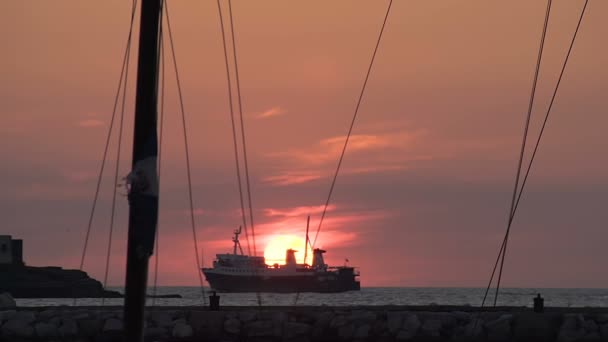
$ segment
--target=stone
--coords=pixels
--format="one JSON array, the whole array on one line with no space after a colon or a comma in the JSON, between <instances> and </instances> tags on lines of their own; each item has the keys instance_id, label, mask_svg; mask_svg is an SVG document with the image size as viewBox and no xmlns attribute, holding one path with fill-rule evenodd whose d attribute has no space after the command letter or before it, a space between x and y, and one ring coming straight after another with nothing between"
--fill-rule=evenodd
<instances>
[{"instance_id":1,"label":"stone","mask_svg":"<svg viewBox=\"0 0 608 342\"><path fill-rule=\"evenodd\" d=\"M145 328L144 335L145 337L150 338L154 338L163 337L167 335L167 331L165 328L159 327L150 327L146 329Z\"/></svg>"},{"instance_id":2,"label":"stone","mask_svg":"<svg viewBox=\"0 0 608 342\"><path fill-rule=\"evenodd\" d=\"M405 315L401 329L397 335L398 339L404 340L410 339L417 335L418 331L421 327L421 323L416 314L410 313Z\"/></svg>"},{"instance_id":3,"label":"stone","mask_svg":"<svg viewBox=\"0 0 608 342\"><path fill-rule=\"evenodd\" d=\"M241 322L245 323L250 322L256 320L258 316L256 311L244 311L239 313L239 317L241 321Z\"/></svg>"},{"instance_id":4,"label":"stone","mask_svg":"<svg viewBox=\"0 0 608 342\"><path fill-rule=\"evenodd\" d=\"M368 324L362 324L364 325L357 326L353 334L353 338L356 339L366 339L368 338L370 334L371 326Z\"/></svg>"},{"instance_id":5,"label":"stone","mask_svg":"<svg viewBox=\"0 0 608 342\"><path fill-rule=\"evenodd\" d=\"M608 314L598 314L595 319L595 321L599 324L608 323Z\"/></svg>"},{"instance_id":6,"label":"stone","mask_svg":"<svg viewBox=\"0 0 608 342\"><path fill-rule=\"evenodd\" d=\"M590 333L599 332L599 328L597 324L594 320L585 320L583 324L583 328L587 334Z\"/></svg>"},{"instance_id":7,"label":"stone","mask_svg":"<svg viewBox=\"0 0 608 342\"><path fill-rule=\"evenodd\" d=\"M123 321L116 318L110 318L105 321L103 328L103 332L113 332L122 331L123 329Z\"/></svg>"},{"instance_id":8,"label":"stone","mask_svg":"<svg viewBox=\"0 0 608 342\"><path fill-rule=\"evenodd\" d=\"M565 314L562 325L560 328L557 340L559 342L574 342L583 338L585 334L585 331L583 326L584 322L583 316L579 314Z\"/></svg>"},{"instance_id":9,"label":"stone","mask_svg":"<svg viewBox=\"0 0 608 342\"><path fill-rule=\"evenodd\" d=\"M350 340L352 337L354 333L354 328L353 324L346 324L348 325L339 326L338 331L338 337L342 340Z\"/></svg>"},{"instance_id":10,"label":"stone","mask_svg":"<svg viewBox=\"0 0 608 342\"><path fill-rule=\"evenodd\" d=\"M603 341L608 341L608 323L600 325L599 329L600 333L600 335Z\"/></svg>"},{"instance_id":11,"label":"stone","mask_svg":"<svg viewBox=\"0 0 608 342\"><path fill-rule=\"evenodd\" d=\"M35 333L34 329L28 322L21 320L14 319L10 319L2 325L0 330L3 336L30 338L34 337Z\"/></svg>"},{"instance_id":12,"label":"stone","mask_svg":"<svg viewBox=\"0 0 608 342\"><path fill-rule=\"evenodd\" d=\"M171 327L173 324L173 319L171 315L166 312L160 311L155 311L150 313L149 317L149 321L156 327L160 327L164 328Z\"/></svg>"},{"instance_id":13,"label":"stone","mask_svg":"<svg viewBox=\"0 0 608 342\"><path fill-rule=\"evenodd\" d=\"M5 292L4 293L0 293L0 308L5 309L9 309L16 308L16 302L9 292Z\"/></svg>"},{"instance_id":14,"label":"stone","mask_svg":"<svg viewBox=\"0 0 608 342\"><path fill-rule=\"evenodd\" d=\"M329 325L332 329L336 329L340 327L345 326L348 322L347 318L345 316L341 315L336 315L338 316L333 317Z\"/></svg>"},{"instance_id":15,"label":"stone","mask_svg":"<svg viewBox=\"0 0 608 342\"><path fill-rule=\"evenodd\" d=\"M478 338L482 337L484 333L483 328L483 323L481 320L476 318L469 322L464 328L464 336L468 338Z\"/></svg>"},{"instance_id":16,"label":"stone","mask_svg":"<svg viewBox=\"0 0 608 342\"><path fill-rule=\"evenodd\" d=\"M17 311L13 317L12 318L13 320L17 320L22 321L28 324L32 323L36 320L36 316L34 312L30 311Z\"/></svg>"},{"instance_id":17,"label":"stone","mask_svg":"<svg viewBox=\"0 0 608 342\"><path fill-rule=\"evenodd\" d=\"M515 341L555 341L561 322L561 315L557 314L543 313L543 314L528 312L529 313L523 312L515 316L514 321L512 325L513 329L513 336Z\"/></svg>"},{"instance_id":18,"label":"stone","mask_svg":"<svg viewBox=\"0 0 608 342\"><path fill-rule=\"evenodd\" d=\"M240 333L241 327L241 323L238 319L234 318L228 318L224 323L224 329L227 333L237 335Z\"/></svg>"},{"instance_id":19,"label":"stone","mask_svg":"<svg viewBox=\"0 0 608 342\"><path fill-rule=\"evenodd\" d=\"M172 333L173 338L174 337L181 338L185 338L193 336L193 328L189 325L187 323L179 322L174 326Z\"/></svg>"},{"instance_id":20,"label":"stone","mask_svg":"<svg viewBox=\"0 0 608 342\"><path fill-rule=\"evenodd\" d=\"M204 336L210 340L216 340L221 338L223 331L225 312L219 311L192 311L189 316L188 323L193 329L196 336Z\"/></svg>"},{"instance_id":21,"label":"stone","mask_svg":"<svg viewBox=\"0 0 608 342\"><path fill-rule=\"evenodd\" d=\"M421 328L421 331L423 335L432 337L436 338L440 337L440 332L442 325L442 321L438 319L429 319L425 321L424 322Z\"/></svg>"},{"instance_id":22,"label":"stone","mask_svg":"<svg viewBox=\"0 0 608 342\"><path fill-rule=\"evenodd\" d=\"M67 318L63 318L61 326L58 329L60 336L65 337L69 337L76 336L78 333L78 327L76 321L72 319Z\"/></svg>"},{"instance_id":23,"label":"stone","mask_svg":"<svg viewBox=\"0 0 608 342\"><path fill-rule=\"evenodd\" d=\"M278 334L275 328L275 324L271 321L265 320L267 321L257 321L251 322L246 325L247 336L252 337L266 337L279 336L282 334Z\"/></svg>"},{"instance_id":24,"label":"stone","mask_svg":"<svg viewBox=\"0 0 608 342\"><path fill-rule=\"evenodd\" d=\"M392 335L396 335L399 330L401 329L403 320L402 314L399 312L388 312L387 315L387 326L389 331Z\"/></svg>"},{"instance_id":25,"label":"stone","mask_svg":"<svg viewBox=\"0 0 608 342\"><path fill-rule=\"evenodd\" d=\"M79 331L81 335L89 337L96 336L100 331L102 327L102 323L101 320L97 319L84 319L78 321Z\"/></svg>"},{"instance_id":26,"label":"stone","mask_svg":"<svg viewBox=\"0 0 608 342\"><path fill-rule=\"evenodd\" d=\"M371 322L375 321L376 317L377 316L375 312L364 310L366 311L359 310L358 311L354 311L350 316L350 320L356 324L361 323L371 323Z\"/></svg>"},{"instance_id":27,"label":"stone","mask_svg":"<svg viewBox=\"0 0 608 342\"><path fill-rule=\"evenodd\" d=\"M54 317L55 317L59 314L58 313L56 310L52 309L47 309L38 313L38 320L43 321L47 321Z\"/></svg>"},{"instance_id":28,"label":"stone","mask_svg":"<svg viewBox=\"0 0 608 342\"><path fill-rule=\"evenodd\" d=\"M285 322L288 320L288 316L285 312L267 311L263 311L258 313L257 319L265 321L267 320L279 323Z\"/></svg>"},{"instance_id":29,"label":"stone","mask_svg":"<svg viewBox=\"0 0 608 342\"><path fill-rule=\"evenodd\" d=\"M510 340L511 332L511 321L514 315L507 314L501 316L497 319L486 323L485 325L487 332L489 341L506 341Z\"/></svg>"},{"instance_id":30,"label":"stone","mask_svg":"<svg viewBox=\"0 0 608 342\"><path fill-rule=\"evenodd\" d=\"M590 332L592 333L588 333L583 337L583 341L588 342L600 342L601 340L600 334L597 332Z\"/></svg>"},{"instance_id":31,"label":"stone","mask_svg":"<svg viewBox=\"0 0 608 342\"><path fill-rule=\"evenodd\" d=\"M17 312L16 310L3 310L5 311L0 311L0 324L4 321L6 321L13 318Z\"/></svg>"},{"instance_id":32,"label":"stone","mask_svg":"<svg viewBox=\"0 0 608 342\"><path fill-rule=\"evenodd\" d=\"M310 334L312 328L309 324L294 322L286 322L284 326L284 337L287 339L293 339L299 336L306 336Z\"/></svg>"},{"instance_id":33,"label":"stone","mask_svg":"<svg viewBox=\"0 0 608 342\"><path fill-rule=\"evenodd\" d=\"M59 334L56 326L52 324L43 322L39 322L34 325L34 329L37 336L43 338L54 338L59 336Z\"/></svg>"}]
</instances>

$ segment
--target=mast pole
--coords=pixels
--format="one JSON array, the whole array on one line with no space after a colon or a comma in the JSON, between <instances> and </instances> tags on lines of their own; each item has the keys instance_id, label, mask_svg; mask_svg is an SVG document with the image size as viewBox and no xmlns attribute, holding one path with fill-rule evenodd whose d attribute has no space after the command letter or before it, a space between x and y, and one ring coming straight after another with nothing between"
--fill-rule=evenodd
<instances>
[{"instance_id":1,"label":"mast pole","mask_svg":"<svg viewBox=\"0 0 608 342\"><path fill-rule=\"evenodd\" d=\"M158 187L157 164L158 149L157 126L157 107L159 52L159 31L161 15L161 0L141 0L141 11L138 65L133 148L132 170L127 177L129 209L129 222L124 313L125 340L131 342L143 342L144 312L148 271L148 262L153 250L158 218Z\"/></svg>"},{"instance_id":2,"label":"mast pole","mask_svg":"<svg viewBox=\"0 0 608 342\"><path fill-rule=\"evenodd\" d=\"M305 244L304 255L304 259L303 263L306 264L307 254L309 243L309 231L310 215L308 215L307 220L306 231Z\"/></svg>"}]
</instances>

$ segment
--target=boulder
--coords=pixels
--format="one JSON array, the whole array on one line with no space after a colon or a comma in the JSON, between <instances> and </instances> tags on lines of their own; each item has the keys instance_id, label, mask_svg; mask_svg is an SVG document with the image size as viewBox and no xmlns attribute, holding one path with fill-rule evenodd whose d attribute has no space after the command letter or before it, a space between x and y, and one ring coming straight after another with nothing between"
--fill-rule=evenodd
<instances>
[{"instance_id":1,"label":"boulder","mask_svg":"<svg viewBox=\"0 0 608 342\"><path fill-rule=\"evenodd\" d=\"M250 311L243 311L239 313L239 318L241 321L241 322L245 323L256 320L258 316L258 313L255 311L248 310Z\"/></svg>"},{"instance_id":2,"label":"boulder","mask_svg":"<svg viewBox=\"0 0 608 342\"><path fill-rule=\"evenodd\" d=\"M58 329L60 336L65 337L69 337L76 336L78 333L78 328L77 324L75 320L68 318L64 318L66 319L62 319L62 323L60 327Z\"/></svg>"},{"instance_id":3,"label":"boulder","mask_svg":"<svg viewBox=\"0 0 608 342\"><path fill-rule=\"evenodd\" d=\"M1 336L15 337L30 338L34 337L35 333L34 328L27 322L22 320L14 319L10 319L2 325L0 331L2 332Z\"/></svg>"},{"instance_id":4,"label":"boulder","mask_svg":"<svg viewBox=\"0 0 608 342\"><path fill-rule=\"evenodd\" d=\"M123 330L123 321L116 318L110 318L105 321L103 328L103 332L119 332Z\"/></svg>"},{"instance_id":5,"label":"boulder","mask_svg":"<svg viewBox=\"0 0 608 342\"><path fill-rule=\"evenodd\" d=\"M602 341L608 341L608 323L600 325L599 329L601 338L602 338Z\"/></svg>"},{"instance_id":6,"label":"boulder","mask_svg":"<svg viewBox=\"0 0 608 342\"><path fill-rule=\"evenodd\" d=\"M339 327L338 328L338 337L342 340L349 340L353 337L354 331L354 325L352 324L347 324Z\"/></svg>"},{"instance_id":7,"label":"boulder","mask_svg":"<svg viewBox=\"0 0 608 342\"><path fill-rule=\"evenodd\" d=\"M189 325L187 323L179 322L174 326L172 333L172 336L178 338L185 338L193 336L193 328Z\"/></svg>"},{"instance_id":8,"label":"boulder","mask_svg":"<svg viewBox=\"0 0 608 342\"><path fill-rule=\"evenodd\" d=\"M230 334L237 335L240 333L241 327L241 323L238 319L234 318L228 318L224 323L224 331L225 331Z\"/></svg>"},{"instance_id":9,"label":"boulder","mask_svg":"<svg viewBox=\"0 0 608 342\"><path fill-rule=\"evenodd\" d=\"M251 322L246 325L247 336L252 337L280 337L281 335L280 326L278 329L274 322L266 320L267 321L259 321Z\"/></svg>"},{"instance_id":10,"label":"boulder","mask_svg":"<svg viewBox=\"0 0 608 342\"><path fill-rule=\"evenodd\" d=\"M152 339L156 338L165 337L167 334L167 329L160 327L148 327L150 328L146 328L144 332L144 336L148 339Z\"/></svg>"},{"instance_id":11,"label":"boulder","mask_svg":"<svg viewBox=\"0 0 608 342\"><path fill-rule=\"evenodd\" d=\"M584 326L584 319L582 315L578 314L565 314L562 325L560 328L557 340L559 342L573 342L579 340L583 338L585 334Z\"/></svg>"},{"instance_id":12,"label":"boulder","mask_svg":"<svg viewBox=\"0 0 608 342\"><path fill-rule=\"evenodd\" d=\"M511 332L511 322L514 315L506 314L501 316L497 319L486 323L485 325L487 332L489 341L506 341L510 340Z\"/></svg>"},{"instance_id":13,"label":"boulder","mask_svg":"<svg viewBox=\"0 0 608 342\"><path fill-rule=\"evenodd\" d=\"M442 322L440 319L429 319L424 322L424 323L421 328L421 331L424 336L427 336L435 338L439 338L441 334Z\"/></svg>"},{"instance_id":14,"label":"boulder","mask_svg":"<svg viewBox=\"0 0 608 342\"><path fill-rule=\"evenodd\" d=\"M5 311L0 311L0 324L4 321L6 321L13 318L16 315L17 311L15 310L3 310Z\"/></svg>"},{"instance_id":15,"label":"boulder","mask_svg":"<svg viewBox=\"0 0 608 342\"><path fill-rule=\"evenodd\" d=\"M149 314L148 319L151 322L154 327L158 327L167 328L172 326L173 325L173 321L172 317L169 313L161 311L154 311Z\"/></svg>"},{"instance_id":16,"label":"boulder","mask_svg":"<svg viewBox=\"0 0 608 342\"><path fill-rule=\"evenodd\" d=\"M210 340L215 340L221 338L223 332L225 312L219 311L192 311L189 316L188 324L193 328L195 336L204 336Z\"/></svg>"},{"instance_id":17,"label":"boulder","mask_svg":"<svg viewBox=\"0 0 608 342\"><path fill-rule=\"evenodd\" d=\"M392 335L396 335L397 333L402 327L403 318L401 313L399 312L388 312L387 315L387 326L389 331Z\"/></svg>"},{"instance_id":18,"label":"boulder","mask_svg":"<svg viewBox=\"0 0 608 342\"><path fill-rule=\"evenodd\" d=\"M521 313L515 316L513 326L513 336L515 341L555 341L561 322L561 315L557 314L543 313L544 314L534 313Z\"/></svg>"},{"instance_id":19,"label":"boulder","mask_svg":"<svg viewBox=\"0 0 608 342\"><path fill-rule=\"evenodd\" d=\"M4 293L0 293L0 309L7 309L16 308L16 302L13 298L10 293L6 292L2 292Z\"/></svg>"},{"instance_id":20,"label":"boulder","mask_svg":"<svg viewBox=\"0 0 608 342\"><path fill-rule=\"evenodd\" d=\"M80 334L84 336L91 337L95 336L99 333L102 328L102 321L99 319L82 319L84 320L79 320L78 323Z\"/></svg>"},{"instance_id":21,"label":"boulder","mask_svg":"<svg viewBox=\"0 0 608 342\"><path fill-rule=\"evenodd\" d=\"M36 319L36 315L34 312L30 311L17 311L12 318L13 320L17 320L25 322L29 324L33 323Z\"/></svg>"},{"instance_id":22,"label":"boulder","mask_svg":"<svg viewBox=\"0 0 608 342\"><path fill-rule=\"evenodd\" d=\"M294 339L295 337L302 336L308 336L310 333L312 328L309 324L294 322L286 322L284 326L284 337L287 339Z\"/></svg>"},{"instance_id":23,"label":"boulder","mask_svg":"<svg viewBox=\"0 0 608 342\"><path fill-rule=\"evenodd\" d=\"M36 334L38 337L47 339L50 338L55 338L59 336L58 330L56 326L52 324L43 322L39 322L34 325L34 329Z\"/></svg>"},{"instance_id":24,"label":"boulder","mask_svg":"<svg viewBox=\"0 0 608 342\"><path fill-rule=\"evenodd\" d=\"M421 326L421 323L416 314L410 313L405 315L401 329L397 334L396 338L399 340L407 340L411 339L416 336Z\"/></svg>"},{"instance_id":25,"label":"boulder","mask_svg":"<svg viewBox=\"0 0 608 342\"><path fill-rule=\"evenodd\" d=\"M356 340L363 340L368 338L370 334L371 326L368 324L364 324L356 327L352 337Z\"/></svg>"}]
</instances>

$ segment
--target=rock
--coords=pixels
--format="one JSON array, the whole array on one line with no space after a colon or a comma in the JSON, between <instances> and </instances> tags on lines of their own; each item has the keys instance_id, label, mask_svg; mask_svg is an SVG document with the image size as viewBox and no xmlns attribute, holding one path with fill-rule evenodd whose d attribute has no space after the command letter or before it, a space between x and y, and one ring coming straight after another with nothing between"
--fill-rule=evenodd
<instances>
[{"instance_id":1,"label":"rock","mask_svg":"<svg viewBox=\"0 0 608 342\"><path fill-rule=\"evenodd\" d=\"M483 322L479 319L476 318L469 322L464 328L464 336L468 338L478 338L482 337L484 332L483 329Z\"/></svg>"},{"instance_id":2,"label":"rock","mask_svg":"<svg viewBox=\"0 0 608 342\"><path fill-rule=\"evenodd\" d=\"M341 326L338 329L338 337L342 340L350 340L352 337L354 333L354 328L353 324L349 324Z\"/></svg>"},{"instance_id":3,"label":"rock","mask_svg":"<svg viewBox=\"0 0 608 342\"><path fill-rule=\"evenodd\" d=\"M257 319L259 320L266 321L266 320L275 322L280 323L286 322L288 320L288 316L285 312L267 311L263 311L258 313Z\"/></svg>"},{"instance_id":4,"label":"rock","mask_svg":"<svg viewBox=\"0 0 608 342\"><path fill-rule=\"evenodd\" d=\"M13 320L17 320L25 322L26 324L30 324L34 322L36 320L36 316L34 312L30 311L17 311L12 318Z\"/></svg>"},{"instance_id":5,"label":"rock","mask_svg":"<svg viewBox=\"0 0 608 342\"><path fill-rule=\"evenodd\" d=\"M103 332L113 332L122 331L123 329L123 321L116 318L110 318L105 321L105 323L103 327Z\"/></svg>"},{"instance_id":6,"label":"rock","mask_svg":"<svg viewBox=\"0 0 608 342\"><path fill-rule=\"evenodd\" d=\"M437 319L429 319L424 322L424 323L421 328L421 330L423 335L432 337L436 338L440 337L440 332L442 325L442 324L441 320Z\"/></svg>"},{"instance_id":7,"label":"rock","mask_svg":"<svg viewBox=\"0 0 608 342\"><path fill-rule=\"evenodd\" d=\"M38 320L43 321L47 321L54 317L56 317L58 314L57 310L51 309L47 309L38 313Z\"/></svg>"},{"instance_id":8,"label":"rock","mask_svg":"<svg viewBox=\"0 0 608 342\"><path fill-rule=\"evenodd\" d=\"M78 327L75 320L67 318L64 318L61 325L58 329L60 336L65 337L69 337L76 336L78 333Z\"/></svg>"},{"instance_id":9,"label":"rock","mask_svg":"<svg viewBox=\"0 0 608 342\"><path fill-rule=\"evenodd\" d=\"M497 319L486 323L485 325L487 332L489 341L506 341L510 340L511 332L511 321L514 315L507 314L501 316Z\"/></svg>"},{"instance_id":10,"label":"rock","mask_svg":"<svg viewBox=\"0 0 608 342\"><path fill-rule=\"evenodd\" d=\"M186 323L178 322L174 327L172 332L172 336L175 337L180 338L184 338L193 336L193 328L189 325Z\"/></svg>"},{"instance_id":11,"label":"rock","mask_svg":"<svg viewBox=\"0 0 608 342\"><path fill-rule=\"evenodd\" d=\"M599 324L608 323L608 314L600 314L596 316L595 321Z\"/></svg>"},{"instance_id":12,"label":"rock","mask_svg":"<svg viewBox=\"0 0 608 342\"><path fill-rule=\"evenodd\" d=\"M397 334L397 332L401 329L403 320L402 315L400 312L388 312L387 315L387 325L389 332L393 335Z\"/></svg>"},{"instance_id":13,"label":"rock","mask_svg":"<svg viewBox=\"0 0 608 342\"><path fill-rule=\"evenodd\" d=\"M0 311L0 324L4 321L6 321L13 318L15 315L17 311L15 310L6 310L4 311Z\"/></svg>"},{"instance_id":14,"label":"rock","mask_svg":"<svg viewBox=\"0 0 608 342\"><path fill-rule=\"evenodd\" d=\"M6 292L2 293L0 293L0 308L5 309L16 308L16 302L13 298L10 293Z\"/></svg>"},{"instance_id":15,"label":"rock","mask_svg":"<svg viewBox=\"0 0 608 342\"><path fill-rule=\"evenodd\" d=\"M150 313L149 317L149 321L156 327L160 327L164 328L171 327L173 324L173 320L171 315L166 312L160 311L155 311Z\"/></svg>"},{"instance_id":16,"label":"rock","mask_svg":"<svg viewBox=\"0 0 608 342\"><path fill-rule=\"evenodd\" d=\"M165 328L159 327L152 327L145 329L144 334L145 338L154 338L163 337L167 335L167 331Z\"/></svg>"},{"instance_id":17,"label":"rock","mask_svg":"<svg viewBox=\"0 0 608 342\"><path fill-rule=\"evenodd\" d=\"M241 322L246 323L252 321L254 321L258 316L256 311L244 311L239 313L239 317L241 321Z\"/></svg>"},{"instance_id":18,"label":"rock","mask_svg":"<svg viewBox=\"0 0 608 342\"><path fill-rule=\"evenodd\" d=\"M221 311L192 311L189 316L188 324L193 328L195 336L204 336L210 340L215 340L220 339L223 333L223 326L225 313Z\"/></svg>"},{"instance_id":19,"label":"rock","mask_svg":"<svg viewBox=\"0 0 608 342\"><path fill-rule=\"evenodd\" d=\"M336 315L338 316L333 317L329 325L332 329L336 329L340 327L345 326L348 322L347 318L345 316L341 315Z\"/></svg>"},{"instance_id":20,"label":"rock","mask_svg":"<svg viewBox=\"0 0 608 342\"><path fill-rule=\"evenodd\" d=\"M370 323L376 320L376 313L371 311L354 311L350 316L350 320L356 324L363 323Z\"/></svg>"},{"instance_id":21,"label":"rock","mask_svg":"<svg viewBox=\"0 0 608 342\"><path fill-rule=\"evenodd\" d=\"M421 325L421 323L416 314L411 313L405 315L401 329L397 334L397 340L408 340L416 336Z\"/></svg>"},{"instance_id":22,"label":"rock","mask_svg":"<svg viewBox=\"0 0 608 342\"><path fill-rule=\"evenodd\" d=\"M366 339L370 336L369 335L371 328L372 327L368 324L364 324L355 328L355 330L353 336L354 339Z\"/></svg>"},{"instance_id":23,"label":"rock","mask_svg":"<svg viewBox=\"0 0 608 342\"><path fill-rule=\"evenodd\" d=\"M240 333L241 327L241 323L238 319L234 318L228 318L224 323L224 329L227 333L237 335Z\"/></svg>"},{"instance_id":24,"label":"rock","mask_svg":"<svg viewBox=\"0 0 608 342\"><path fill-rule=\"evenodd\" d=\"M34 328L26 321L14 319L10 319L2 325L1 330L3 336L18 337L28 338L32 338L35 334Z\"/></svg>"},{"instance_id":25,"label":"rock","mask_svg":"<svg viewBox=\"0 0 608 342\"><path fill-rule=\"evenodd\" d=\"M276 326L272 321L259 321L251 322L246 325L247 336L252 337L280 337L281 335L280 326L278 330Z\"/></svg>"},{"instance_id":26,"label":"rock","mask_svg":"<svg viewBox=\"0 0 608 342\"><path fill-rule=\"evenodd\" d=\"M594 320L585 320L583 324L583 328L587 334L592 333L599 332L599 328L597 324Z\"/></svg>"},{"instance_id":27,"label":"rock","mask_svg":"<svg viewBox=\"0 0 608 342\"><path fill-rule=\"evenodd\" d=\"M601 340L600 334L597 332L586 333L583 339L583 341L588 342L600 342Z\"/></svg>"},{"instance_id":28,"label":"rock","mask_svg":"<svg viewBox=\"0 0 608 342\"><path fill-rule=\"evenodd\" d=\"M585 334L585 331L583 326L584 322L583 316L579 314L565 314L564 317L563 322L558 335L557 342L573 342L583 338Z\"/></svg>"},{"instance_id":29,"label":"rock","mask_svg":"<svg viewBox=\"0 0 608 342\"><path fill-rule=\"evenodd\" d=\"M101 320L97 319L84 319L78 321L79 330L81 335L89 337L96 336L102 328L102 324Z\"/></svg>"},{"instance_id":30,"label":"rock","mask_svg":"<svg viewBox=\"0 0 608 342\"><path fill-rule=\"evenodd\" d=\"M600 335L603 341L608 341L608 323L600 325L599 329L600 333Z\"/></svg>"},{"instance_id":31,"label":"rock","mask_svg":"<svg viewBox=\"0 0 608 342\"><path fill-rule=\"evenodd\" d=\"M284 326L284 337L287 339L293 339L298 336L306 336L310 334L311 330L312 329L310 325L304 323L290 322L286 322Z\"/></svg>"},{"instance_id":32,"label":"rock","mask_svg":"<svg viewBox=\"0 0 608 342\"><path fill-rule=\"evenodd\" d=\"M543 313L545 314L531 313L521 313L515 316L513 324L513 336L515 341L555 341L561 322L561 315L557 314Z\"/></svg>"},{"instance_id":33,"label":"rock","mask_svg":"<svg viewBox=\"0 0 608 342\"><path fill-rule=\"evenodd\" d=\"M39 322L34 325L34 329L37 336L43 338L51 338L58 337L59 335L58 331L56 326L52 324L43 322Z\"/></svg>"}]
</instances>

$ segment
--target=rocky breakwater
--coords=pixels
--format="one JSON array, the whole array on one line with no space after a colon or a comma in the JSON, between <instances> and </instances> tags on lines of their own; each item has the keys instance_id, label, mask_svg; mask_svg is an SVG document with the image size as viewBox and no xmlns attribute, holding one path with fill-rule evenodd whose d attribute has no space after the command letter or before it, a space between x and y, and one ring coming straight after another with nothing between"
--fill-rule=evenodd
<instances>
[{"instance_id":1,"label":"rocky breakwater","mask_svg":"<svg viewBox=\"0 0 608 342\"><path fill-rule=\"evenodd\" d=\"M119 292L105 290L100 282L88 276L86 272L75 270L68 270L57 267L37 267L17 265L0 265L0 292L7 292L16 298L97 298L101 297L112 298L123 297Z\"/></svg>"},{"instance_id":2,"label":"rocky breakwater","mask_svg":"<svg viewBox=\"0 0 608 342\"><path fill-rule=\"evenodd\" d=\"M145 333L147 341L364 341L561 341L565 342L584 341L608 341L608 314L604 312L591 312L566 310L539 314L523 309L480 313L459 311L444 311L397 310L377 308L356 309L320 308L265 308L261 310L245 308L214 312L193 308L183 309L161 308L147 313ZM62 308L6 310L0 312L0 341L121 341L122 326L122 308Z\"/></svg>"}]
</instances>

